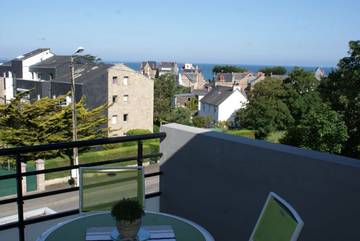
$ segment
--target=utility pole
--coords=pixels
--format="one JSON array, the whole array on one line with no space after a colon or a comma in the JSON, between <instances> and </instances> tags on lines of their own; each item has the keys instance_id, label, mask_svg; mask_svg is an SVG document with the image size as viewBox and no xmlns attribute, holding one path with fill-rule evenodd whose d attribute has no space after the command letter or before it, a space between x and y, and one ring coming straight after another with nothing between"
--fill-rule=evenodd
<instances>
[{"instance_id":1,"label":"utility pole","mask_svg":"<svg viewBox=\"0 0 360 241\"><path fill-rule=\"evenodd\" d=\"M84 47L78 47L74 53L70 56L70 70L71 90L71 98L72 118L72 123L73 141L77 141L78 140L77 135L77 123L76 102L75 88L74 63L74 55L76 55L84 51ZM79 185L79 170L78 168L76 169L71 169L71 181L70 179L72 185L77 186ZM77 165L79 164L78 155L78 148L76 147L74 148L73 149L73 156L71 165Z\"/></svg>"},{"instance_id":2,"label":"utility pole","mask_svg":"<svg viewBox=\"0 0 360 241\"><path fill-rule=\"evenodd\" d=\"M72 119L72 123L73 141L77 141L77 120L76 105L75 90L75 86L74 65L74 58L75 57L71 56L70 61L70 68L71 88L71 95ZM74 182L74 186L78 186L79 184L79 169L72 169L71 172L71 178L72 178ZM71 165L77 165L79 164L78 155L78 148L76 147L74 148L73 149L73 159Z\"/></svg>"}]
</instances>

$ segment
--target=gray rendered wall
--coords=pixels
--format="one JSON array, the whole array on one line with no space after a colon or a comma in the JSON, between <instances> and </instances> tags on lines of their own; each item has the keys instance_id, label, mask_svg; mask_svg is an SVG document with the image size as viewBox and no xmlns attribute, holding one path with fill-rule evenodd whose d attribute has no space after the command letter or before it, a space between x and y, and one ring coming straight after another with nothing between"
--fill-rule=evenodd
<instances>
[{"instance_id":1,"label":"gray rendered wall","mask_svg":"<svg viewBox=\"0 0 360 241\"><path fill-rule=\"evenodd\" d=\"M161 143L160 149L163 154L160 169L163 173L160 182L161 197L160 202L160 210L182 216L198 223L207 229L219 241L241 240L248 240L262 207L269 192L273 191L283 197L297 210L304 221L304 228L299 240L305 241L360 240L360 160L353 159L330 154L304 150L298 148L248 139L176 124L169 124L161 127L161 131L166 132L167 136Z\"/></svg>"}]
</instances>

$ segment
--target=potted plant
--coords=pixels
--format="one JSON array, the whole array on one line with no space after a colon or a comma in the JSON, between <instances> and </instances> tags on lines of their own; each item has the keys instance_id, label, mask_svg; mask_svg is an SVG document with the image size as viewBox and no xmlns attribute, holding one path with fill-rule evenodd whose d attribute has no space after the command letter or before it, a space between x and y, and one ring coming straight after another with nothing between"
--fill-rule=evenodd
<instances>
[{"instance_id":1,"label":"potted plant","mask_svg":"<svg viewBox=\"0 0 360 241\"><path fill-rule=\"evenodd\" d=\"M116 225L120 235L124 239L135 239L140 228L141 224L141 217L145 214L142 205L136 200L126 198L119 201L112 207L111 214L116 220Z\"/></svg>"}]
</instances>

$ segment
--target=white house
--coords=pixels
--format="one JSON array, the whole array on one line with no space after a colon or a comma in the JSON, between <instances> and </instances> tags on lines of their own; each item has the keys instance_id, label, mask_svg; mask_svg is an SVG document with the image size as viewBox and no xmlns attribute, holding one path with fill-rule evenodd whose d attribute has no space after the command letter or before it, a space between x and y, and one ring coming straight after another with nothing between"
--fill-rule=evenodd
<instances>
[{"instance_id":1,"label":"white house","mask_svg":"<svg viewBox=\"0 0 360 241\"><path fill-rule=\"evenodd\" d=\"M199 116L211 116L214 122L226 121L230 121L230 122L234 121L236 111L242 108L245 108L248 101L245 92L238 86L231 87L219 86L215 86L212 90L199 101L199 109L200 107Z\"/></svg>"}]
</instances>

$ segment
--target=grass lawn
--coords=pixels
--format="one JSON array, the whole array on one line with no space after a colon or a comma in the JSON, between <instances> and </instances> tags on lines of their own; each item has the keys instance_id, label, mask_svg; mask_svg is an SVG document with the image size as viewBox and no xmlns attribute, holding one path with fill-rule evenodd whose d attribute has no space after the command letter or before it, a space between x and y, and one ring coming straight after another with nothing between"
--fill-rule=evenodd
<instances>
[{"instance_id":1,"label":"grass lawn","mask_svg":"<svg viewBox=\"0 0 360 241\"><path fill-rule=\"evenodd\" d=\"M79 164L90 163L108 160L112 160L120 158L124 158L137 155L137 143L127 143L125 144L116 144L112 146L112 149L107 149L96 151L88 151L79 154ZM67 166L71 163L67 157L58 157L46 160L45 161L45 169ZM143 154L146 155L152 153L159 153L159 140L148 140L144 141L143 150ZM63 171L45 174L46 180L68 176L69 176L70 170L68 171ZM136 164L136 160L132 161L120 163L116 163L115 165L120 166L127 165ZM28 161L28 166L34 167L35 165L34 161Z\"/></svg>"},{"instance_id":2,"label":"grass lawn","mask_svg":"<svg viewBox=\"0 0 360 241\"><path fill-rule=\"evenodd\" d=\"M225 130L224 133L233 135L245 137L253 139L255 139L255 132L253 130L243 129L238 130L232 129L234 130Z\"/></svg>"},{"instance_id":3,"label":"grass lawn","mask_svg":"<svg viewBox=\"0 0 360 241\"><path fill-rule=\"evenodd\" d=\"M286 131L274 131L276 132L272 132L267 136L265 140L269 142L276 143L281 143L279 142L281 138L283 138L286 133L284 132Z\"/></svg>"}]
</instances>

